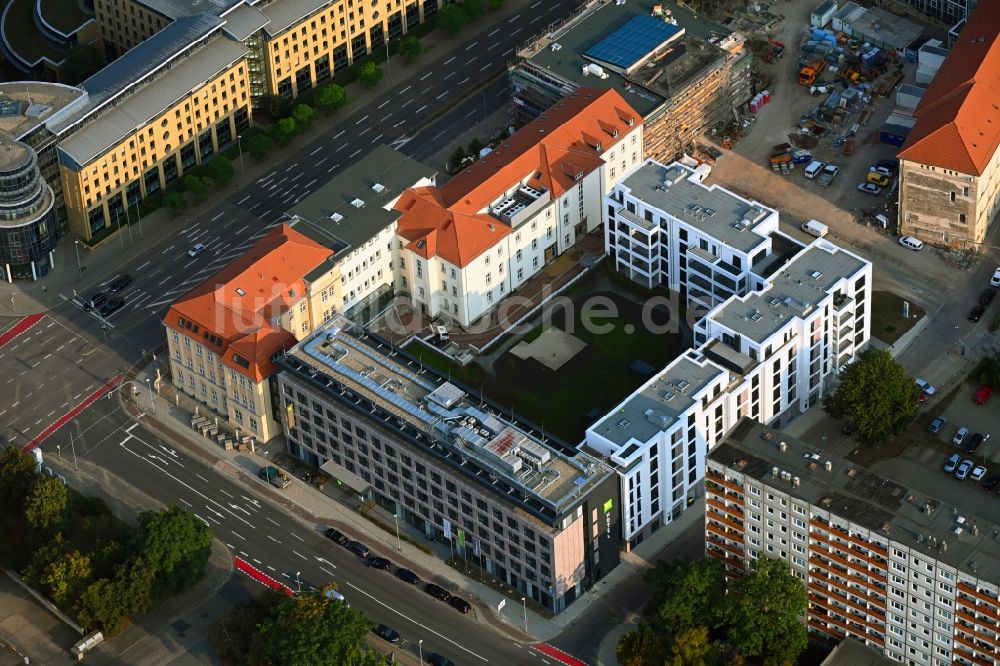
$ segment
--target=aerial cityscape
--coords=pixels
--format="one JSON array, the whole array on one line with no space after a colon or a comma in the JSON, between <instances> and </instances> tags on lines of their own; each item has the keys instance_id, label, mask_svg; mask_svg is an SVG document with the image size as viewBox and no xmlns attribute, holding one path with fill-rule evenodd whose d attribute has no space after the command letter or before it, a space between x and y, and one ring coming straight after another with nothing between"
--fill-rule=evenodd
<instances>
[{"instance_id":1,"label":"aerial cityscape","mask_svg":"<svg viewBox=\"0 0 1000 666\"><path fill-rule=\"evenodd\" d=\"M988 666L1000 663L1000 455L990 433L1000 430L1000 305L1000 8L987 0L4 0L0 30L0 513L0 664L467 666L471 665L660 666L906 664Z\"/></svg>"}]
</instances>

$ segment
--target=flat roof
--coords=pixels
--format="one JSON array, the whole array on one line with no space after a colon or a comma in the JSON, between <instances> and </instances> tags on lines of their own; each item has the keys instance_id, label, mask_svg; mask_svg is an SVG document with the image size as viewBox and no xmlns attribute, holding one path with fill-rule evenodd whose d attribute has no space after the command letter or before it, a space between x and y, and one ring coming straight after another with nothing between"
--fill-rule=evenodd
<instances>
[{"instance_id":1,"label":"flat roof","mask_svg":"<svg viewBox=\"0 0 1000 666\"><path fill-rule=\"evenodd\" d=\"M899 662L894 660L853 638L849 636L839 642L821 663L820 666L898 666Z\"/></svg>"},{"instance_id":2,"label":"flat roof","mask_svg":"<svg viewBox=\"0 0 1000 666\"><path fill-rule=\"evenodd\" d=\"M262 6L260 11L268 17L269 22L265 29L266 33L272 37L279 34L304 18L331 4L332 0L276 0Z\"/></svg>"},{"instance_id":3,"label":"flat roof","mask_svg":"<svg viewBox=\"0 0 1000 666\"><path fill-rule=\"evenodd\" d=\"M488 486L492 484L497 495L512 495L510 501L552 521L574 505L576 499L598 484L611 473L590 456L578 451L564 452L537 436L533 429L495 411L457 385L425 370L419 363L398 349L393 349L341 316L337 316L291 349L280 363L300 377L309 377L312 386L339 398L342 387L369 401L408 426L427 443L427 448L449 463L456 473L477 478Z\"/></svg>"},{"instance_id":4,"label":"flat roof","mask_svg":"<svg viewBox=\"0 0 1000 666\"><path fill-rule=\"evenodd\" d=\"M622 185L630 189L633 196L701 230L721 243L747 254L766 243L768 237L755 232L756 223L777 212L759 203L749 201L717 185L707 185L690 179L695 174L694 170L676 162L668 166L650 159L622 181Z\"/></svg>"},{"instance_id":5,"label":"flat roof","mask_svg":"<svg viewBox=\"0 0 1000 666\"><path fill-rule=\"evenodd\" d=\"M247 4L241 4L224 15L225 23L222 29L234 39L242 42L268 24L270 20L265 14L255 7Z\"/></svg>"},{"instance_id":6,"label":"flat roof","mask_svg":"<svg viewBox=\"0 0 1000 666\"><path fill-rule=\"evenodd\" d=\"M119 142L136 129L154 119L170 106L243 57L248 49L241 43L219 35L189 56L178 62L118 104L83 125L59 143L60 160L74 168L81 168Z\"/></svg>"},{"instance_id":7,"label":"flat roof","mask_svg":"<svg viewBox=\"0 0 1000 666\"><path fill-rule=\"evenodd\" d=\"M333 261L339 260L341 254L362 245L398 219L402 213L391 207L403 191L425 178L430 179L436 175L436 171L386 145L379 145L342 171L297 204L286 213L292 227L313 240L334 250Z\"/></svg>"},{"instance_id":8,"label":"flat roof","mask_svg":"<svg viewBox=\"0 0 1000 666\"><path fill-rule=\"evenodd\" d=\"M859 257L827 241L821 239L814 242L781 268L771 279L770 286L742 297L734 297L716 307L707 317L759 344L763 342L793 319L807 317L829 295L839 281L855 275L868 263Z\"/></svg>"},{"instance_id":9,"label":"flat roof","mask_svg":"<svg viewBox=\"0 0 1000 666\"><path fill-rule=\"evenodd\" d=\"M244 2L244 0L136 0L142 5L157 13L174 20L201 14L206 14L218 16L235 6Z\"/></svg>"},{"instance_id":10,"label":"flat roof","mask_svg":"<svg viewBox=\"0 0 1000 666\"><path fill-rule=\"evenodd\" d=\"M923 34L923 28L912 21L876 7L870 7L863 13L848 22L852 32L868 40L886 44L896 49L902 49L910 45Z\"/></svg>"},{"instance_id":11,"label":"flat roof","mask_svg":"<svg viewBox=\"0 0 1000 666\"><path fill-rule=\"evenodd\" d=\"M956 505L937 499L931 487L908 487L861 466L745 417L709 455L709 459L751 477L849 521L881 534L888 540L897 542L977 578L994 581L1000 580L1000 543L992 537L998 528L995 503L983 500L980 490L961 495L962 502ZM797 486L771 474L774 466L800 480ZM947 544L947 549L932 545L930 537ZM782 441L788 446L783 453L778 446ZM825 470L827 460L833 465L831 471ZM979 534L972 533L974 524Z\"/></svg>"},{"instance_id":12,"label":"flat roof","mask_svg":"<svg viewBox=\"0 0 1000 666\"><path fill-rule=\"evenodd\" d=\"M721 377L729 376L728 371L706 359L694 360L700 356L695 350L689 350L662 369L658 374L588 429L618 446L618 451L613 455L625 460L642 449L642 445L651 440L656 434L672 427L676 419L687 411L695 402L695 396Z\"/></svg>"},{"instance_id":13,"label":"flat roof","mask_svg":"<svg viewBox=\"0 0 1000 666\"><path fill-rule=\"evenodd\" d=\"M19 140L41 125L56 122L59 118L80 108L87 103L86 91L65 84L28 81L0 83L0 138L11 140Z\"/></svg>"},{"instance_id":14,"label":"flat roof","mask_svg":"<svg viewBox=\"0 0 1000 666\"><path fill-rule=\"evenodd\" d=\"M623 25L606 36L585 51L584 55L592 60L614 66L627 71L655 50L661 48L669 41L683 31L680 27L657 17L646 15L636 15Z\"/></svg>"}]
</instances>

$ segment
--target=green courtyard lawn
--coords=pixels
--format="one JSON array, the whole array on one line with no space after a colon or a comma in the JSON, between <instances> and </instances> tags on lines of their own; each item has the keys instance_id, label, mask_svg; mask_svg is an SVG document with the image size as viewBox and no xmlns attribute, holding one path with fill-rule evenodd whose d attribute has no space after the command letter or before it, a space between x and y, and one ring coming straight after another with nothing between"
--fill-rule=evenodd
<instances>
[{"instance_id":1,"label":"green courtyard lawn","mask_svg":"<svg viewBox=\"0 0 1000 666\"><path fill-rule=\"evenodd\" d=\"M871 309L872 314L871 327L871 335L890 345L894 344L897 340L914 326L925 313L922 308L911 302L909 307L910 319L903 319L903 303L905 299L891 292L873 290Z\"/></svg>"}]
</instances>

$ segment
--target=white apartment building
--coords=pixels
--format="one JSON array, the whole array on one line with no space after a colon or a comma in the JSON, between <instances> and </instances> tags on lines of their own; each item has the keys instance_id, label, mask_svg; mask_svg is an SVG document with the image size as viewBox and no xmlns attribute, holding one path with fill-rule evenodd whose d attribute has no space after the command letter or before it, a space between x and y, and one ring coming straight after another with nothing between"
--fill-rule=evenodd
<instances>
[{"instance_id":1,"label":"white apartment building","mask_svg":"<svg viewBox=\"0 0 1000 666\"><path fill-rule=\"evenodd\" d=\"M694 306L709 309L733 295L742 295L760 288L766 266L775 259L772 236L778 229L778 212L766 206L741 197L717 185L707 186L702 182L711 171L708 165L692 167L676 162L667 166L650 159L620 180L607 197L606 251L616 269L646 287L665 286L678 293Z\"/></svg>"},{"instance_id":2,"label":"white apartment building","mask_svg":"<svg viewBox=\"0 0 1000 666\"><path fill-rule=\"evenodd\" d=\"M958 493L959 502L942 500L927 486L906 486L746 418L709 455L706 474L706 553L722 561L729 573L742 574L752 560L762 557L784 560L807 587L809 602L806 618L807 628L816 638L833 641L853 639L901 663L933 666L996 664L1000 655L998 628L1000 621L1000 548L997 544L997 515L992 504L980 500L980 490Z\"/></svg>"},{"instance_id":3,"label":"white apartment building","mask_svg":"<svg viewBox=\"0 0 1000 666\"><path fill-rule=\"evenodd\" d=\"M406 191L394 205L402 214L398 222L396 290L408 294L415 309L429 317L443 316L467 328L497 307L503 299L602 223L603 199L617 180L612 174L624 174L643 160L642 119L615 90L581 89L564 99L442 187L416 187Z\"/></svg>"},{"instance_id":4,"label":"white apartment building","mask_svg":"<svg viewBox=\"0 0 1000 666\"><path fill-rule=\"evenodd\" d=\"M740 297L734 296L712 309L695 328L695 349L688 350L587 430L583 447L604 456L621 477L623 541L631 547L678 516L695 497L704 474L704 458L742 416L777 425L800 412L821 397L830 377L868 345L870 325L871 263L824 240L816 240L769 277L755 276L762 284L759 290Z\"/></svg>"}]
</instances>

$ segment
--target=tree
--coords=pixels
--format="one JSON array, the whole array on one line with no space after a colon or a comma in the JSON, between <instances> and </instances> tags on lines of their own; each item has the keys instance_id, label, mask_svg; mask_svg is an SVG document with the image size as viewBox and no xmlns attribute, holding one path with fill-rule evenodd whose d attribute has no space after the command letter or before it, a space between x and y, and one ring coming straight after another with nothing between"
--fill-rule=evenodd
<instances>
[{"instance_id":1,"label":"tree","mask_svg":"<svg viewBox=\"0 0 1000 666\"><path fill-rule=\"evenodd\" d=\"M358 80L368 87L373 87L378 84L382 77L383 73L380 67L375 63L370 61L365 63L360 67L358 75Z\"/></svg>"},{"instance_id":2,"label":"tree","mask_svg":"<svg viewBox=\"0 0 1000 666\"><path fill-rule=\"evenodd\" d=\"M443 6L438 12L436 20L436 27L444 31L450 36L456 36L462 29L468 20L468 16L461 6L453 4Z\"/></svg>"},{"instance_id":3,"label":"tree","mask_svg":"<svg viewBox=\"0 0 1000 666\"><path fill-rule=\"evenodd\" d=\"M346 91L342 86L335 84L327 84L319 89L316 96L316 103L319 108L327 111L340 109L348 103L348 97Z\"/></svg>"},{"instance_id":4,"label":"tree","mask_svg":"<svg viewBox=\"0 0 1000 666\"><path fill-rule=\"evenodd\" d=\"M77 620L88 629L100 629L106 638L115 635L122 627L122 619L126 612L127 605L120 596L120 588L107 579L102 578L90 584L79 597L77 608Z\"/></svg>"},{"instance_id":5,"label":"tree","mask_svg":"<svg viewBox=\"0 0 1000 666\"><path fill-rule=\"evenodd\" d=\"M268 114L273 118L279 118L289 116L293 107L293 103L290 99L277 95L268 95L264 101L264 107Z\"/></svg>"},{"instance_id":6,"label":"tree","mask_svg":"<svg viewBox=\"0 0 1000 666\"><path fill-rule=\"evenodd\" d=\"M162 202L165 207L171 210L176 211L187 209L187 202L183 195L175 191L171 191L164 194L162 198Z\"/></svg>"},{"instance_id":7,"label":"tree","mask_svg":"<svg viewBox=\"0 0 1000 666\"><path fill-rule=\"evenodd\" d=\"M298 128L294 119L290 118L283 118L276 123L273 133L275 139L280 143L288 143L298 132Z\"/></svg>"},{"instance_id":8,"label":"tree","mask_svg":"<svg viewBox=\"0 0 1000 666\"><path fill-rule=\"evenodd\" d=\"M780 560L761 558L752 563L750 571L732 585L728 641L743 657L761 657L765 666L795 663L796 658L807 646L807 632L799 617L807 608L807 593L801 581L792 575L787 563Z\"/></svg>"},{"instance_id":9,"label":"tree","mask_svg":"<svg viewBox=\"0 0 1000 666\"><path fill-rule=\"evenodd\" d=\"M187 174L183 176L182 181L184 188L193 193L197 197L201 197L208 191L208 187L202 178L199 177L192 174Z\"/></svg>"},{"instance_id":10,"label":"tree","mask_svg":"<svg viewBox=\"0 0 1000 666\"><path fill-rule=\"evenodd\" d=\"M61 606L75 597L88 580L92 572L90 558L76 550L62 554L59 558L47 565L38 578L38 582L47 592L49 596L57 606Z\"/></svg>"},{"instance_id":11,"label":"tree","mask_svg":"<svg viewBox=\"0 0 1000 666\"><path fill-rule=\"evenodd\" d=\"M41 530L49 530L61 524L69 501L69 495L66 485L59 479L46 475L38 475L25 501L25 517L29 525Z\"/></svg>"},{"instance_id":12,"label":"tree","mask_svg":"<svg viewBox=\"0 0 1000 666\"><path fill-rule=\"evenodd\" d=\"M185 511L175 505L158 512L145 512L140 515L138 528L133 541L133 551L150 566L156 577L157 584L166 589L175 590L192 585L201 578L210 554L212 536L208 527L192 513Z\"/></svg>"},{"instance_id":13,"label":"tree","mask_svg":"<svg viewBox=\"0 0 1000 666\"><path fill-rule=\"evenodd\" d=\"M616 657L621 666L662 666L666 660L666 654L662 638L656 630L647 622L643 622L638 628L625 634L616 647Z\"/></svg>"},{"instance_id":14,"label":"tree","mask_svg":"<svg viewBox=\"0 0 1000 666\"><path fill-rule=\"evenodd\" d=\"M668 563L659 560L656 566L646 574L645 579L652 592L647 613L656 627L662 627L666 634L673 634L692 627L703 626L713 629L722 625L725 620L726 588L725 570L720 562L711 557L697 561Z\"/></svg>"},{"instance_id":15,"label":"tree","mask_svg":"<svg viewBox=\"0 0 1000 666\"><path fill-rule=\"evenodd\" d=\"M704 626L697 626L682 630L675 635L670 656L665 663L671 666L703 666L708 663L713 652L713 648L709 640L708 628Z\"/></svg>"},{"instance_id":16,"label":"tree","mask_svg":"<svg viewBox=\"0 0 1000 666\"><path fill-rule=\"evenodd\" d=\"M128 614L135 614L142 613L150 609L153 605L154 596L153 592L156 584L156 572L147 562L140 558L135 557L120 566L116 571L114 584L118 590L117 594L124 606L123 611Z\"/></svg>"},{"instance_id":17,"label":"tree","mask_svg":"<svg viewBox=\"0 0 1000 666\"><path fill-rule=\"evenodd\" d=\"M482 141L477 138L473 138L469 143L467 149L468 155L473 157L478 160L480 152L484 146Z\"/></svg>"},{"instance_id":18,"label":"tree","mask_svg":"<svg viewBox=\"0 0 1000 666\"><path fill-rule=\"evenodd\" d=\"M311 107L305 104L297 104L290 115L295 120L297 127L304 129L310 125L314 119L315 113Z\"/></svg>"},{"instance_id":19,"label":"tree","mask_svg":"<svg viewBox=\"0 0 1000 666\"><path fill-rule=\"evenodd\" d=\"M457 146L449 159L450 164L454 170L460 169L463 161L467 154L465 148L462 146Z\"/></svg>"},{"instance_id":20,"label":"tree","mask_svg":"<svg viewBox=\"0 0 1000 666\"><path fill-rule=\"evenodd\" d=\"M971 374L975 381L981 384L995 387L1000 386L1000 358L994 357L984 357L979 362Z\"/></svg>"},{"instance_id":21,"label":"tree","mask_svg":"<svg viewBox=\"0 0 1000 666\"><path fill-rule=\"evenodd\" d=\"M401 39L398 46L398 53L403 57L406 62L412 62L422 53L423 48L418 37L412 34L408 34Z\"/></svg>"},{"instance_id":22,"label":"tree","mask_svg":"<svg viewBox=\"0 0 1000 666\"><path fill-rule=\"evenodd\" d=\"M21 510L24 504L25 498L33 484L36 476L35 467L35 462L32 456L24 453L18 447L5 447L0 452L0 499L12 510L7 513Z\"/></svg>"},{"instance_id":23,"label":"tree","mask_svg":"<svg viewBox=\"0 0 1000 666\"><path fill-rule=\"evenodd\" d=\"M247 149L252 156L258 159L262 159L270 151L273 146L273 141L264 134L260 133L256 133L247 140Z\"/></svg>"},{"instance_id":24,"label":"tree","mask_svg":"<svg viewBox=\"0 0 1000 666\"><path fill-rule=\"evenodd\" d=\"M491 10L498 10L503 6L504 0L490 0L490 6Z\"/></svg>"},{"instance_id":25,"label":"tree","mask_svg":"<svg viewBox=\"0 0 1000 666\"><path fill-rule=\"evenodd\" d=\"M834 392L824 397L824 410L834 418L847 418L854 426L858 439L864 444L877 446L903 430L915 416L918 410L917 388L912 377L892 357L887 350L868 349L841 374L839 384Z\"/></svg>"},{"instance_id":26,"label":"tree","mask_svg":"<svg viewBox=\"0 0 1000 666\"><path fill-rule=\"evenodd\" d=\"M463 0L460 7L464 10L469 21L476 21L485 14L486 9L481 0Z\"/></svg>"},{"instance_id":27,"label":"tree","mask_svg":"<svg viewBox=\"0 0 1000 666\"><path fill-rule=\"evenodd\" d=\"M232 160L222 155L215 155L204 167L206 177L218 184L224 184L231 180L235 174L235 169Z\"/></svg>"}]
</instances>

